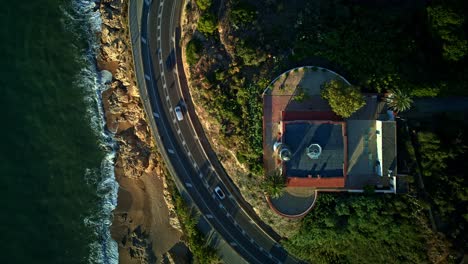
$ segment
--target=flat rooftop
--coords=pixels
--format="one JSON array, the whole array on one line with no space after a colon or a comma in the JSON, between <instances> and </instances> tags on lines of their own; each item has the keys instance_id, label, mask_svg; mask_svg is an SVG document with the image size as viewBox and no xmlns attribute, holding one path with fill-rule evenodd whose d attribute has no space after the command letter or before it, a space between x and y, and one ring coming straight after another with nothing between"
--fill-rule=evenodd
<instances>
[{"instance_id":1,"label":"flat rooftop","mask_svg":"<svg viewBox=\"0 0 468 264\"><path fill-rule=\"evenodd\" d=\"M292 155L291 160L283 163L285 171L286 177L316 178L339 177L343 177L343 168L345 160L344 149L343 127L342 123L336 122L304 121L285 121L283 124L283 131L282 142L291 149ZM322 149L321 155L316 159L311 159L307 154L306 149L312 144L319 144Z\"/></svg>"}]
</instances>

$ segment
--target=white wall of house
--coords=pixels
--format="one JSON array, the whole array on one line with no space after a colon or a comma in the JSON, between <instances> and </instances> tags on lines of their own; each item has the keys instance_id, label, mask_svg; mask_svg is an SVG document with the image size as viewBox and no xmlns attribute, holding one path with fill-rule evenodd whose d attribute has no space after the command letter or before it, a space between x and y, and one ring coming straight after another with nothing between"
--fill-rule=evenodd
<instances>
[{"instance_id":1,"label":"white wall of house","mask_svg":"<svg viewBox=\"0 0 468 264\"><path fill-rule=\"evenodd\" d=\"M377 149L377 159L376 159L380 164L378 167L376 164L376 172L379 176L383 176L383 171L382 173L383 167L383 162L382 135L383 134L382 127L382 121L378 120L376 120L376 133L377 139L376 137Z\"/></svg>"}]
</instances>

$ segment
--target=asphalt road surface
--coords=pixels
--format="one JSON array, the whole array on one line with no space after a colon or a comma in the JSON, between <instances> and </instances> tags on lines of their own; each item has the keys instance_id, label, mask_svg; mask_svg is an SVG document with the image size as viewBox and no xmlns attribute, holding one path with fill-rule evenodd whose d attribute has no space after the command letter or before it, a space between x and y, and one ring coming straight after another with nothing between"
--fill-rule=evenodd
<instances>
[{"instance_id":1,"label":"asphalt road surface","mask_svg":"<svg viewBox=\"0 0 468 264\"><path fill-rule=\"evenodd\" d=\"M192 111L184 98L178 73L183 71L178 65L178 49L176 41L183 1L170 1L144 0L142 7L140 35L132 32L132 43L134 40L133 36L138 35L141 42L138 48L133 47L137 76L143 73L147 91L141 93L142 100L148 113L153 131L159 131L156 140L160 149L164 149L166 162L171 165L172 172L207 221L227 243L249 263L297 263L275 240L273 235L261 228L262 223L247 213L252 208L245 208L245 202L238 198L238 194L233 192L232 186L221 178L212 158L203 147L202 142L199 137L187 110ZM184 120L178 121L173 109L179 105L184 111ZM213 191L217 185L226 193L226 199L220 199ZM137 19L132 14L129 19Z\"/></svg>"}]
</instances>

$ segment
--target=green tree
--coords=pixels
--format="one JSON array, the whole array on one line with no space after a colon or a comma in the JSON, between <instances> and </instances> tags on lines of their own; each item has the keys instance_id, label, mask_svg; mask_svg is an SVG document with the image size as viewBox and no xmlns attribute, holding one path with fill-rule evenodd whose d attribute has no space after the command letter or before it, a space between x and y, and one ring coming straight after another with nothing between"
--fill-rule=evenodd
<instances>
[{"instance_id":1,"label":"green tree","mask_svg":"<svg viewBox=\"0 0 468 264\"><path fill-rule=\"evenodd\" d=\"M322 98L327 100L331 107L334 112L338 115L342 117L346 118L350 117L353 113L365 105L364 98L357 87L349 85L339 80L331 80L324 85L321 94Z\"/></svg>"},{"instance_id":2,"label":"green tree","mask_svg":"<svg viewBox=\"0 0 468 264\"><path fill-rule=\"evenodd\" d=\"M397 112L402 112L408 110L413 102L409 94L404 92L399 89L394 89L393 91L392 89L386 99L387 103L391 109Z\"/></svg>"},{"instance_id":3,"label":"green tree","mask_svg":"<svg viewBox=\"0 0 468 264\"><path fill-rule=\"evenodd\" d=\"M207 10L210 6L211 6L212 2L211 0L196 0L196 3L200 10L203 11Z\"/></svg>"},{"instance_id":4,"label":"green tree","mask_svg":"<svg viewBox=\"0 0 468 264\"><path fill-rule=\"evenodd\" d=\"M210 13L204 13L200 18L198 22L198 27L197 27L199 31L205 34L211 34L215 31L217 27L217 23L216 19L214 15Z\"/></svg>"},{"instance_id":5,"label":"green tree","mask_svg":"<svg viewBox=\"0 0 468 264\"><path fill-rule=\"evenodd\" d=\"M280 197L283 193L286 186L286 180L284 176L278 171L276 171L270 175L266 176L264 182L262 183L262 187L265 192L272 198L276 198Z\"/></svg>"}]
</instances>

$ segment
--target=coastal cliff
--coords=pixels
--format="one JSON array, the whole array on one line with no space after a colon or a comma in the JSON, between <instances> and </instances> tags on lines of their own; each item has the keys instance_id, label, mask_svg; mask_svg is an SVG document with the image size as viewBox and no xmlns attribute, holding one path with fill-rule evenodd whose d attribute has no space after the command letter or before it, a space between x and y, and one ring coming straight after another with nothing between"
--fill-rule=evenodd
<instances>
[{"instance_id":1,"label":"coastal cliff","mask_svg":"<svg viewBox=\"0 0 468 264\"><path fill-rule=\"evenodd\" d=\"M128 0L102 0L98 5L102 20L101 45L97 61L99 69L111 72L113 77L108 88L102 95L107 128L113 133L118 145L117 157L115 164L115 175L120 186L118 194L118 202L114 215L111 232L113 239L118 243L120 263L187 263L187 250L181 241L182 233L180 223L176 215L166 181L163 164L155 146L140 99L134 76L133 63L127 22Z\"/></svg>"}]
</instances>

